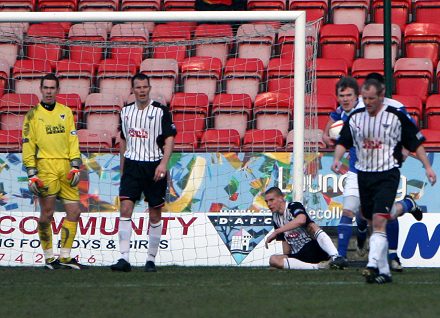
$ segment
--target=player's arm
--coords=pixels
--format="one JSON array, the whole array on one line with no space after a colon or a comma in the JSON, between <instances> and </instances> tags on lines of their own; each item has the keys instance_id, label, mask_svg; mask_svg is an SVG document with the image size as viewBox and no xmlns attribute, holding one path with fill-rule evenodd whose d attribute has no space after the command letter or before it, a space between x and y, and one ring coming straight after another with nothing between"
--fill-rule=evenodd
<instances>
[{"instance_id":1,"label":"player's arm","mask_svg":"<svg viewBox=\"0 0 440 318\"><path fill-rule=\"evenodd\" d=\"M279 228L275 228L275 230L270 234L266 240L266 249L268 246L268 244L285 232L288 231L292 230L298 227L303 226L306 224L307 218L304 210L304 214L297 214L293 220L284 225Z\"/></svg>"},{"instance_id":2,"label":"player's arm","mask_svg":"<svg viewBox=\"0 0 440 318\"><path fill-rule=\"evenodd\" d=\"M340 168L341 164L340 161L347 150L353 147L353 139L349 123L350 123L350 118L346 121L345 121L336 145L334 153L334 159L331 168L335 173L341 173Z\"/></svg>"},{"instance_id":3,"label":"player's arm","mask_svg":"<svg viewBox=\"0 0 440 318\"><path fill-rule=\"evenodd\" d=\"M174 138L177 132L175 125L173 124L171 115L169 111L165 108L163 109L162 128L162 134L161 138L163 138L163 157L155 172L154 180L157 181L164 177L166 173L167 169L167 165L172 153L174 145Z\"/></svg>"},{"instance_id":4,"label":"player's arm","mask_svg":"<svg viewBox=\"0 0 440 318\"><path fill-rule=\"evenodd\" d=\"M38 178L38 171L36 167L36 152L35 129L33 123L35 109L31 109L26 115L23 122L22 139L22 153L23 163L26 168L28 177L28 186L30 191L35 195L39 195L41 190L44 186L43 182Z\"/></svg>"},{"instance_id":5,"label":"player's arm","mask_svg":"<svg viewBox=\"0 0 440 318\"><path fill-rule=\"evenodd\" d=\"M67 179L70 180L70 184L73 188L79 183L80 179L80 168L82 164L81 155L79 147L79 141L75 125L73 114L69 108L69 115L67 119L67 127L66 131L68 140L69 148L69 156L71 169L67 175Z\"/></svg>"},{"instance_id":6,"label":"player's arm","mask_svg":"<svg viewBox=\"0 0 440 318\"><path fill-rule=\"evenodd\" d=\"M121 132L121 137L119 145L120 161L120 174L122 177L124 165L125 160L125 156L124 156L126 149L126 142L125 138L122 138L123 134Z\"/></svg>"},{"instance_id":7,"label":"player's arm","mask_svg":"<svg viewBox=\"0 0 440 318\"><path fill-rule=\"evenodd\" d=\"M416 150L416 155L418 159L422 162L426 172L427 177L431 184L433 186L436 182L436 174L434 170L433 170L428 158L427 157L426 152L422 144Z\"/></svg>"}]
</instances>

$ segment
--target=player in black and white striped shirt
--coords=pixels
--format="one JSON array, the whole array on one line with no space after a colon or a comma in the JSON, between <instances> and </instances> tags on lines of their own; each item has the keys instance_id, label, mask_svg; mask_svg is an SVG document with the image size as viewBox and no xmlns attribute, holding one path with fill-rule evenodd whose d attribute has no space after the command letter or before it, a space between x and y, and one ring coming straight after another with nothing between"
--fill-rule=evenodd
<instances>
[{"instance_id":1,"label":"player in black and white striped shirt","mask_svg":"<svg viewBox=\"0 0 440 318\"><path fill-rule=\"evenodd\" d=\"M148 204L150 226L148 244L148 253L145 271L155 272L156 268L154 263L159 245L162 230L161 209L164 204L167 185L167 165L173 149L174 137L177 133L168 108L149 98L150 86L149 79L143 74L137 74L132 79L132 89L135 96L135 102L124 107L121 112L120 119L121 140L120 145L121 169L120 200L119 241L121 256L117 263L111 266L111 270L122 271L131 271L131 266L129 262L130 239L132 230L131 219L135 203L144 194L145 200Z\"/></svg>"},{"instance_id":2,"label":"player in black and white striped shirt","mask_svg":"<svg viewBox=\"0 0 440 318\"><path fill-rule=\"evenodd\" d=\"M357 160L355 166L358 171L358 181L362 213L366 219L372 221L373 231L370 241L369 261L363 273L368 283L384 283L391 282L390 270L387 259L388 245L386 235L386 226L397 191L400 179L400 173L399 168L402 163L402 146L416 154L423 164L428 178L433 185L436 181L436 175L431 166L422 145L424 138L417 128L407 115L395 108L384 105L384 86L376 80L370 79L363 84L361 93L366 107L353 112L345 123L336 146L332 168L334 172L339 172L340 161L346 150L354 146L356 150Z\"/></svg>"},{"instance_id":3,"label":"player in black and white striped shirt","mask_svg":"<svg viewBox=\"0 0 440 318\"><path fill-rule=\"evenodd\" d=\"M275 240L282 241L283 247L283 255L272 255L269 260L270 266L281 269L300 269L304 270L317 269L325 269L330 267L330 261L335 262L336 259L344 260L338 255L337 250L329 236L315 223L311 220L304 207L300 202L286 202L282 191L276 187L272 187L265 192L265 199L266 203L273 214L273 219L274 231L266 238L266 249L271 241Z\"/></svg>"}]
</instances>

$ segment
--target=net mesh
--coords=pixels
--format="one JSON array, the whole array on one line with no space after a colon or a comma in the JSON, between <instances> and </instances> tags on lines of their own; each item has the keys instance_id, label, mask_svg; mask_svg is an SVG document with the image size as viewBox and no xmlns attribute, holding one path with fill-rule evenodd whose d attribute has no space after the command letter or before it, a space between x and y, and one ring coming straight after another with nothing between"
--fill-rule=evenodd
<instances>
[{"instance_id":1,"label":"net mesh","mask_svg":"<svg viewBox=\"0 0 440 318\"><path fill-rule=\"evenodd\" d=\"M270 216L262 194L271 186L280 186L290 200L293 187L293 118L294 62L294 23L199 24L193 23L127 23L115 24L105 23L80 23L0 24L0 221L1 240L0 265L36 265L44 263L36 229L39 206L28 190L26 174L21 161L21 131L24 114L42 98L39 88L41 76L54 72L60 80L60 91L57 100L71 108L75 118L84 162L79 187L83 213L72 253L81 262L96 265L108 265L119 258L117 232L119 203L117 198L120 176L118 148L120 139L117 129L119 112L124 105L134 102L130 79L137 71L149 76L151 86L150 97L169 107L178 131L175 142L175 151L169 163L169 189L163 214L164 227L158 258L158 264L203 265L266 265L269 256L281 248L274 243L267 251L263 246L264 237L272 229ZM318 130L316 91L316 60L319 22L308 24L306 28L305 151L305 206L317 208L321 199L316 192L322 131ZM134 266L145 263L148 243L148 205L139 201L134 212L131 261ZM63 213L57 213L53 222L55 252L59 242L59 231ZM64 211L61 202L57 202L56 211Z\"/></svg>"}]
</instances>

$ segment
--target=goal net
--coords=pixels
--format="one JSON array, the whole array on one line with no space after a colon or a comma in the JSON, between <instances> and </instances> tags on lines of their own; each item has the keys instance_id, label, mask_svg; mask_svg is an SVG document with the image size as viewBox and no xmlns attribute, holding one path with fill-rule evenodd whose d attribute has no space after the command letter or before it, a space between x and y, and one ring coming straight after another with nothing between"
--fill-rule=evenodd
<instances>
[{"instance_id":1,"label":"goal net","mask_svg":"<svg viewBox=\"0 0 440 318\"><path fill-rule=\"evenodd\" d=\"M269 256L282 250L278 244L272 243L268 249L264 249L264 238L272 230L271 215L264 201L264 193L270 186L278 186L285 192L288 200L301 200L309 209L318 207L324 198L315 189L319 166L319 146L322 132L317 129L317 111L315 89L315 71L319 22L304 24L305 17L297 12L227 12L198 12L196 21L187 13L159 14L142 12L141 18L131 11L120 16L102 12L92 16L87 11L80 16L73 14L29 15L29 22L6 22L5 13L0 13L0 227L0 266L42 265L44 261L37 231L39 204L27 188L27 179L21 156L21 134L23 118L27 111L40 101L40 78L48 73L55 73L60 81L59 102L70 107L75 117L83 160L79 185L82 214L72 252L79 262L91 265L109 265L118 259L118 196L120 177L118 118L121 107L133 102L130 78L138 72L148 75L151 86L150 97L169 107L178 131L175 142L175 149L168 166L169 187L163 214L164 227L157 261L158 265L225 265L258 266L267 265ZM142 201L136 205L133 217L130 260L133 265L144 265L148 247L148 205ZM60 243L60 225L64 214L61 202L57 202L55 217L52 223L55 253ZM301 24L294 21L299 16Z\"/></svg>"}]
</instances>

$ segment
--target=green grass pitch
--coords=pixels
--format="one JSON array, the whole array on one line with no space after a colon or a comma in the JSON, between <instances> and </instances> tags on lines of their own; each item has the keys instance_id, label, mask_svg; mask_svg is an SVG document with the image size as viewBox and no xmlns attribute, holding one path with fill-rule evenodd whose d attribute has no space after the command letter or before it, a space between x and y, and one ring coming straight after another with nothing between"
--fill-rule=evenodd
<instances>
[{"instance_id":1,"label":"green grass pitch","mask_svg":"<svg viewBox=\"0 0 440 318\"><path fill-rule=\"evenodd\" d=\"M83 271L65 270L50 271L39 268L4 268L0 269L1 284L0 309L1 317L108 317L210 317L262 317L267 318L290 317L370 317L408 317L415 318L440 317L440 269L409 269L393 275L394 283L385 285L367 285L360 275L361 268L351 268L341 271L277 271L264 268L198 267L160 267L158 273L144 273L141 268L135 268L129 273L112 272L107 268L91 268Z\"/></svg>"}]
</instances>

